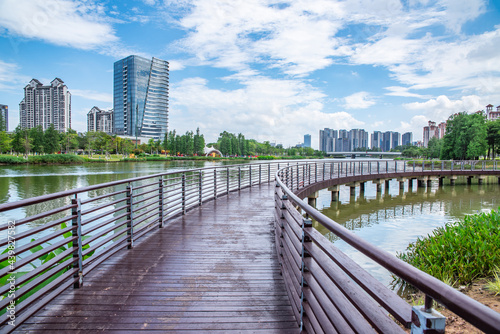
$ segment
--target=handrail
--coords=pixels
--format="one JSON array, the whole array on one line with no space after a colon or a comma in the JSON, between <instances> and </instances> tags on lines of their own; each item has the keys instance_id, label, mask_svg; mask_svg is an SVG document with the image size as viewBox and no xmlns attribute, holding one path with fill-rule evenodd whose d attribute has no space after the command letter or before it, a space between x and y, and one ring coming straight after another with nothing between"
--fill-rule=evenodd
<instances>
[{"instance_id":1,"label":"handrail","mask_svg":"<svg viewBox=\"0 0 500 334\"><path fill-rule=\"evenodd\" d=\"M0 281L10 288L3 290L5 296L0 304L0 330L10 333L18 325L63 291L63 287L73 285L75 289L82 286L86 275L108 258L125 248L133 248L136 241L154 229L163 227L167 222L208 201L214 200L223 195L262 183L270 183L277 169L291 162L277 161L230 165L177 170L104 183L21 200L16 202L0 204L0 214L13 219L7 223L0 225L0 231L4 239L0 241L2 254L0 264ZM26 217L19 217L19 208L24 211Z\"/></svg>"},{"instance_id":2,"label":"handrail","mask_svg":"<svg viewBox=\"0 0 500 334\"><path fill-rule=\"evenodd\" d=\"M310 193L320 188L316 184L341 184L358 180L381 179L397 177L457 175L486 175L491 174L500 175L497 164L493 163L491 170L486 168L484 161L478 170L475 162L470 162L470 169L462 162L447 161L436 167L433 162L426 166L424 162L420 168L412 162L394 162L394 167L388 162L381 166L380 162L369 161L357 162L324 162L308 162L301 168L293 166L283 168L277 171L275 176L277 189L275 199L277 209L276 220L276 229L282 240L277 246L284 259L294 248L286 243L293 236L288 233L287 226L295 225L302 230L302 250L297 255L302 258L301 268L296 274L301 274L302 289L296 293L301 304L300 324L303 329L313 329L314 322L306 317L311 315L304 311L305 292L310 294L305 272L313 272L307 265L311 256L311 244L322 249L328 256L328 261L312 257L321 266L327 266L329 262L339 262L331 252L336 252L333 245L326 247L324 240L320 239L319 234L306 219L299 222L297 216L301 216L295 208L300 208L306 214L350 245L388 270L426 294L426 308L430 308L433 299L478 328L489 333L500 333L500 314L429 275L364 240L318 211L312 206L301 199L307 195L307 188ZM390 305L383 305L392 315L406 326L410 325L391 310ZM293 270L286 262L290 260L282 260L283 270ZM286 249L287 252L280 251L280 247ZM321 296L323 291L315 291ZM407 314L407 319L411 319L411 314ZM368 319L376 329L372 319ZM334 285L340 284L332 279ZM461 168L453 169L457 164ZM290 273L285 276L295 276ZM313 305L307 305L308 310ZM324 281L325 285L332 284ZM298 179L305 182L298 183ZM287 205L289 201L294 205ZM373 292L366 291L373 296ZM302 198L296 194L301 193ZM359 309L360 305L354 305Z\"/></svg>"}]
</instances>

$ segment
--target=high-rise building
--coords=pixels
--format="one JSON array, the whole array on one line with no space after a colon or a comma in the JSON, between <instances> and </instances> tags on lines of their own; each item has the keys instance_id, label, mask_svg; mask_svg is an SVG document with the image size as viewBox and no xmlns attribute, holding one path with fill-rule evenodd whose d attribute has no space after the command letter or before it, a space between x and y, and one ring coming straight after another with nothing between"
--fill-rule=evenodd
<instances>
[{"instance_id":1,"label":"high-rise building","mask_svg":"<svg viewBox=\"0 0 500 334\"><path fill-rule=\"evenodd\" d=\"M392 132L392 142L391 149L393 149L399 146L400 146L400 141L401 143L400 137L401 137L399 132Z\"/></svg>"},{"instance_id":2,"label":"high-rise building","mask_svg":"<svg viewBox=\"0 0 500 334\"><path fill-rule=\"evenodd\" d=\"M61 79L55 78L49 86L44 86L41 82L36 79L32 79L28 85L24 89L24 98L19 105L20 119L20 126L25 129L29 129L40 125L45 131L52 123L57 131L64 132L71 128L71 95L67 87Z\"/></svg>"},{"instance_id":3,"label":"high-rise building","mask_svg":"<svg viewBox=\"0 0 500 334\"><path fill-rule=\"evenodd\" d=\"M407 146L412 145L413 140L413 136L411 132L407 132L402 135L402 146Z\"/></svg>"},{"instance_id":4,"label":"high-rise building","mask_svg":"<svg viewBox=\"0 0 500 334\"><path fill-rule=\"evenodd\" d=\"M0 131L8 131L8 107L9 106L0 104Z\"/></svg>"},{"instance_id":5,"label":"high-rise building","mask_svg":"<svg viewBox=\"0 0 500 334\"><path fill-rule=\"evenodd\" d=\"M383 140L382 136L382 132L378 131L374 131L372 135L371 136L371 148L374 149L382 149Z\"/></svg>"},{"instance_id":6,"label":"high-rise building","mask_svg":"<svg viewBox=\"0 0 500 334\"><path fill-rule=\"evenodd\" d=\"M105 111L95 106L87 113L87 131L92 132L101 131L109 134L113 133L113 110Z\"/></svg>"},{"instance_id":7,"label":"high-rise building","mask_svg":"<svg viewBox=\"0 0 500 334\"><path fill-rule=\"evenodd\" d=\"M446 123L442 122L438 125L436 125L436 122L430 121L429 121L427 127L426 125L423 129L423 143L424 147L428 147L428 142L429 144L430 139L434 138L434 137L438 139L443 138L446 130Z\"/></svg>"},{"instance_id":8,"label":"high-rise building","mask_svg":"<svg viewBox=\"0 0 500 334\"><path fill-rule=\"evenodd\" d=\"M393 143L392 137L392 133L391 131L387 131L383 133L382 138L382 151L387 152L389 152L391 149L392 141Z\"/></svg>"},{"instance_id":9,"label":"high-rise building","mask_svg":"<svg viewBox=\"0 0 500 334\"><path fill-rule=\"evenodd\" d=\"M325 130L320 130L319 139L320 151L327 152L332 152L336 151L335 147L338 131L327 128L323 129Z\"/></svg>"},{"instance_id":10,"label":"high-rise building","mask_svg":"<svg viewBox=\"0 0 500 334\"><path fill-rule=\"evenodd\" d=\"M304 144L303 146L305 147L309 147L310 149L311 145L311 136L310 134L306 134L305 136L304 134Z\"/></svg>"},{"instance_id":11,"label":"high-rise building","mask_svg":"<svg viewBox=\"0 0 500 334\"><path fill-rule=\"evenodd\" d=\"M169 62L154 57L150 60L138 56L132 55L114 63L114 107L113 112L114 132L119 135L136 136L152 138L162 140L164 136L168 131L168 102L169 80Z\"/></svg>"}]
</instances>

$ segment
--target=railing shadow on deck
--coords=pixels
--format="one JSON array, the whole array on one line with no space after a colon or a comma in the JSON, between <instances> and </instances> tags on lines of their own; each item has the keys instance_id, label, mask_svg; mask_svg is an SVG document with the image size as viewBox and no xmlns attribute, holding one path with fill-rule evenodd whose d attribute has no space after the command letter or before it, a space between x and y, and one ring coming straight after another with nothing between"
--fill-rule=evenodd
<instances>
[{"instance_id":1,"label":"railing shadow on deck","mask_svg":"<svg viewBox=\"0 0 500 334\"><path fill-rule=\"evenodd\" d=\"M4 296L0 303L0 331L10 332L70 286L78 288L84 284L84 277L103 262L124 248L132 248L136 240L157 229L161 228L171 220L204 203L238 190L273 181L275 172L285 164L281 161L190 169L122 180L59 192L0 205L0 217L4 223L0 225L0 296Z\"/></svg>"},{"instance_id":2,"label":"railing shadow on deck","mask_svg":"<svg viewBox=\"0 0 500 334\"><path fill-rule=\"evenodd\" d=\"M418 178L420 182L436 179L442 184L442 178L449 177L453 180L457 176L462 175L470 177L475 176L480 180L489 175L500 175L497 162L484 162L444 161L436 164L395 161L380 162L376 161L342 162L317 161L284 167L276 173L275 212L276 245L289 297L301 330L308 333L404 333L403 327L412 328L412 333L439 332L440 327L444 331L444 319L431 308L434 300L483 331L490 333L500 333L500 314L461 293L444 283L369 243L322 214L302 199L318 190L337 185L350 183L351 189L357 184L370 180L380 181L397 178L401 181ZM425 294L425 305L413 307L391 290L380 283L339 250L313 227L310 217L356 249Z\"/></svg>"}]
</instances>

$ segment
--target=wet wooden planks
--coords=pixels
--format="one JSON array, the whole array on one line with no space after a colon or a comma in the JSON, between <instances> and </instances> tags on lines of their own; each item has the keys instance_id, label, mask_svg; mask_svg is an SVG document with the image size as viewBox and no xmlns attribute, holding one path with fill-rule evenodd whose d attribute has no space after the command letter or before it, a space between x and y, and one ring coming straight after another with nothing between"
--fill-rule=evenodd
<instances>
[{"instance_id":1,"label":"wet wooden planks","mask_svg":"<svg viewBox=\"0 0 500 334\"><path fill-rule=\"evenodd\" d=\"M244 333L297 333L298 329L279 269L275 251L273 231L273 185L262 185L242 190L204 204L137 243L133 250L124 250L104 263L85 278L84 287L76 290L70 288L19 327L17 332L80 332L97 331L130 333L142 330L163 332Z\"/></svg>"}]
</instances>

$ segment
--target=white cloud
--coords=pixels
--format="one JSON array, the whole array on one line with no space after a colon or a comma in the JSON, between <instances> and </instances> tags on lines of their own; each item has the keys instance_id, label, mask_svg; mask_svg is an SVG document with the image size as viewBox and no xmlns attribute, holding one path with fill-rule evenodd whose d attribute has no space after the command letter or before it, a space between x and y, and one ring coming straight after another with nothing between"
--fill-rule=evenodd
<instances>
[{"instance_id":1,"label":"white cloud","mask_svg":"<svg viewBox=\"0 0 500 334\"><path fill-rule=\"evenodd\" d=\"M72 95L82 97L89 100L104 102L113 104L113 95L108 93L92 91L90 90L70 89L70 91Z\"/></svg>"},{"instance_id":2,"label":"white cloud","mask_svg":"<svg viewBox=\"0 0 500 334\"><path fill-rule=\"evenodd\" d=\"M467 111L468 112L473 112L484 109L484 102L482 102L480 97L476 95L464 96L457 100L451 100L446 96L442 95L438 97L424 102L416 102L404 104L403 107L409 110L423 112L428 119L428 120L432 120L437 122L446 121L450 115L459 112Z\"/></svg>"},{"instance_id":3,"label":"white cloud","mask_svg":"<svg viewBox=\"0 0 500 334\"><path fill-rule=\"evenodd\" d=\"M366 92L362 91L343 98L344 102L344 108L349 109L365 109L376 104L376 103L368 92Z\"/></svg>"},{"instance_id":4,"label":"white cloud","mask_svg":"<svg viewBox=\"0 0 500 334\"><path fill-rule=\"evenodd\" d=\"M431 119L427 116L423 115L416 115L411 118L409 122L402 121L399 126L394 130L401 133L412 132L413 134L413 141L422 140L423 138L423 127L428 125L429 120L434 120L436 119Z\"/></svg>"},{"instance_id":5,"label":"white cloud","mask_svg":"<svg viewBox=\"0 0 500 334\"><path fill-rule=\"evenodd\" d=\"M8 30L10 34L28 38L40 39L58 45L69 46L81 49L92 49L118 40L111 26L103 21L103 8L88 1L50 0L2 0L0 4L0 26Z\"/></svg>"},{"instance_id":6,"label":"white cloud","mask_svg":"<svg viewBox=\"0 0 500 334\"><path fill-rule=\"evenodd\" d=\"M386 95L393 96L410 97L414 97L423 99L427 99L430 97L427 95L422 95L414 93L409 92L409 88L400 86L391 86L389 87L385 87L385 89L390 91L391 92L384 94Z\"/></svg>"},{"instance_id":7,"label":"white cloud","mask_svg":"<svg viewBox=\"0 0 500 334\"><path fill-rule=\"evenodd\" d=\"M31 78L21 74L19 74L20 67L15 63L11 63L0 60L0 91L18 91L23 88L24 88L27 83L31 80Z\"/></svg>"},{"instance_id":8,"label":"white cloud","mask_svg":"<svg viewBox=\"0 0 500 334\"><path fill-rule=\"evenodd\" d=\"M214 141L222 131L226 130L236 133L240 132L251 138L261 141L268 140L282 143L286 146L302 142L304 134L310 133L311 129L318 129L326 127L339 128L347 128L354 127L364 124L345 112L333 113L323 113L323 94L304 82L297 80L280 80L263 77L254 77L241 82L244 88L232 90L222 90L210 88L207 79L197 78L186 79L177 84L172 84L171 89L172 102L170 111L171 127L183 132L199 127L209 141Z\"/></svg>"}]
</instances>

